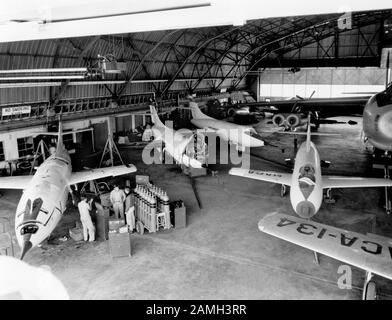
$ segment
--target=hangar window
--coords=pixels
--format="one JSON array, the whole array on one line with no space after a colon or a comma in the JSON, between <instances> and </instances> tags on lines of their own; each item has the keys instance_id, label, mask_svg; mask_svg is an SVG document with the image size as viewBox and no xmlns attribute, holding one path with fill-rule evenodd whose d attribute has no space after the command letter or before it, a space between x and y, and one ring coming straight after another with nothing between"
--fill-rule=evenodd
<instances>
[{"instance_id":1,"label":"hangar window","mask_svg":"<svg viewBox=\"0 0 392 320\"><path fill-rule=\"evenodd\" d=\"M31 137L25 137L21 138L18 138L17 141L19 157L25 157L32 154L34 151L33 142L33 138Z\"/></svg>"},{"instance_id":2,"label":"hangar window","mask_svg":"<svg viewBox=\"0 0 392 320\"><path fill-rule=\"evenodd\" d=\"M4 161L5 159L3 144L2 140L1 142L0 140L0 161Z\"/></svg>"}]
</instances>

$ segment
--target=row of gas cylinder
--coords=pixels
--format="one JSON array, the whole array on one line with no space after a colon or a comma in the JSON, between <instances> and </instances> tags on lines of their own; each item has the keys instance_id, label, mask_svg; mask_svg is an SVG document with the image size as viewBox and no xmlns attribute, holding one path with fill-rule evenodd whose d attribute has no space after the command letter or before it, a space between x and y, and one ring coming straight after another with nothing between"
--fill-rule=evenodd
<instances>
[{"instance_id":1,"label":"row of gas cylinder","mask_svg":"<svg viewBox=\"0 0 392 320\"><path fill-rule=\"evenodd\" d=\"M134 190L135 208L135 215L137 220L141 222L148 231L152 232L156 232L161 226L168 230L171 226L170 219L170 211L169 198L166 192L160 188L150 183L146 185L137 185Z\"/></svg>"}]
</instances>

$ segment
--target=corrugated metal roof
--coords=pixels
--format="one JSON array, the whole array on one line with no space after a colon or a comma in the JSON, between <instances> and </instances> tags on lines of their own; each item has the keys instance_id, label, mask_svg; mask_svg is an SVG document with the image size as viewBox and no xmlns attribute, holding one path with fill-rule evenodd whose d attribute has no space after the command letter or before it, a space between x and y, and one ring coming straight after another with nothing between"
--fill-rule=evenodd
<instances>
[{"instance_id":1,"label":"corrugated metal roof","mask_svg":"<svg viewBox=\"0 0 392 320\"><path fill-rule=\"evenodd\" d=\"M83 59L78 59L93 37L33 41L6 43L0 43L0 69L44 68L61 67L76 67L95 64L98 55L112 54L117 58L127 62L127 76L136 79L160 79L185 78L222 77L223 86L231 86L233 81L223 78L234 76L241 78L250 67L267 52L275 52L269 56L264 59L280 56L287 59L308 58L317 57L317 51L320 47L327 48L331 44L339 14L275 18L248 21L245 25L174 30L103 36L88 50L84 52ZM353 56L358 55L358 49L370 54L368 46L369 37L378 31L379 21L378 17L382 14L391 17L391 11L383 11L355 16L355 24L365 24L359 30L364 36L358 36L359 28L354 26L353 30L346 30L340 34L341 44L338 51L340 57ZM0 89L0 102L5 103L18 100L49 99L50 88ZM109 94L102 85L70 87L66 92L65 97L79 97ZM154 91L154 84L130 84L123 92L131 92L143 90ZM328 21L318 45L310 33L314 27ZM309 40L300 48L295 46L295 36L299 38L304 37ZM188 87L182 82L171 83L171 89L181 90ZM210 84L202 80L197 88L208 88ZM160 89L164 88L166 84L159 84ZM285 40L292 37L292 43Z\"/></svg>"}]
</instances>

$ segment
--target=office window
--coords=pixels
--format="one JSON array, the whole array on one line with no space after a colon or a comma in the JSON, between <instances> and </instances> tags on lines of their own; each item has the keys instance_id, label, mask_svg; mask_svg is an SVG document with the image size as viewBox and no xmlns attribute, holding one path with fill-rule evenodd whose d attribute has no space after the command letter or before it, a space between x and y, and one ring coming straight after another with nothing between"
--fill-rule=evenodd
<instances>
[{"instance_id":1,"label":"office window","mask_svg":"<svg viewBox=\"0 0 392 320\"><path fill-rule=\"evenodd\" d=\"M5 156L4 152L3 143L4 142L0 141L0 161L4 161L5 160Z\"/></svg>"},{"instance_id":2,"label":"office window","mask_svg":"<svg viewBox=\"0 0 392 320\"><path fill-rule=\"evenodd\" d=\"M18 138L17 141L19 157L24 157L28 155L32 155L34 151L33 142L33 138L31 137L24 137L22 138Z\"/></svg>"}]
</instances>

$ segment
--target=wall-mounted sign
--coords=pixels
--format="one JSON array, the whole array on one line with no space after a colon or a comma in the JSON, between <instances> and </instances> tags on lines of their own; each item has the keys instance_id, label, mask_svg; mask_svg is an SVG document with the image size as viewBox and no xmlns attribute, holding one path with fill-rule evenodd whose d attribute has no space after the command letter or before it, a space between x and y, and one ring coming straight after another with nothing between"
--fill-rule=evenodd
<instances>
[{"instance_id":1,"label":"wall-mounted sign","mask_svg":"<svg viewBox=\"0 0 392 320\"><path fill-rule=\"evenodd\" d=\"M2 116L8 116L26 114L30 114L31 110L31 106L29 105L25 105L27 106L10 107L2 108L1 111Z\"/></svg>"}]
</instances>

